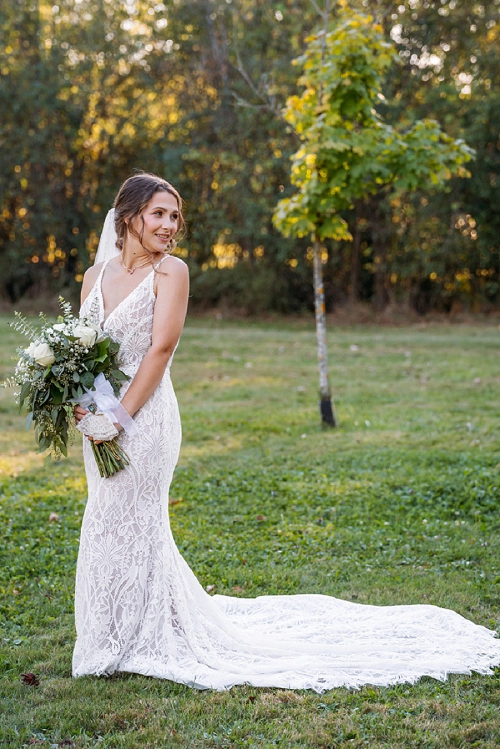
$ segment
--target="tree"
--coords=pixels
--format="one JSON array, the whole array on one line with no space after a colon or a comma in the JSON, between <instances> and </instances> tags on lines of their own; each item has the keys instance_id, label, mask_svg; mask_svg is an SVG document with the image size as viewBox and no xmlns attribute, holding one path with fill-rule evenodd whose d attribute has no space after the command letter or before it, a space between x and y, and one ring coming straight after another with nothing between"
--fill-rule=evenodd
<instances>
[{"instance_id":1,"label":"tree","mask_svg":"<svg viewBox=\"0 0 500 749\"><path fill-rule=\"evenodd\" d=\"M118 3L107 0L7 0L0 5L0 302L41 294L38 306L59 293L76 298L82 274L91 259L103 219L119 184L135 167L159 172L179 187L186 201L188 232L179 249L190 265L194 305L239 308L253 314L269 308L284 313L315 309L311 273L314 259L309 236L285 238L271 223L274 204L296 191L289 181L289 155L297 150L297 136L264 105L268 93L278 109L296 89L297 70L290 61L301 53L319 18L311 0L231 0L188 0ZM499 134L500 84L497 56L500 3L490 0L474 5L461 0L351 0L351 7L369 7L394 42L400 62L386 68L381 86L386 99L374 99L378 113L402 134L418 120L433 118L449 133L477 149L471 179L453 178L437 190L430 181L420 189L399 193L385 187L353 201L354 207L340 211L354 240L325 240L323 275L327 311L358 290L361 301L400 300L423 312L429 309L447 310L457 303L486 311L500 301L500 213L496 210L500 168ZM242 75L240 67L250 74L253 90ZM244 99L252 106L237 106Z\"/></svg>"},{"instance_id":2,"label":"tree","mask_svg":"<svg viewBox=\"0 0 500 749\"><path fill-rule=\"evenodd\" d=\"M379 109L391 123L411 122L427 116L434 118L443 124L449 134L462 138L477 151L469 179L452 179L438 192L430 186L402 197L393 213L389 283L398 299L405 298L422 314L432 308L447 311L456 305L487 311L500 299L500 254L499 249L500 213L497 209L500 174L500 68L498 61L500 6L496 0L473 3L462 0L428 0L424 2L376 0L369 3L392 36L402 64L391 67L384 88L385 100Z\"/></svg>"},{"instance_id":3,"label":"tree","mask_svg":"<svg viewBox=\"0 0 500 749\"><path fill-rule=\"evenodd\" d=\"M164 105L176 99L178 82L166 73L169 46L162 37L161 22L165 6L158 4L150 17L150 4L141 0L128 6L92 0L60 0L56 6L46 0L23 0L3 4L0 10L0 104L3 114L0 126L0 272L12 302L33 284L38 292L57 287L66 289L80 281L89 257L96 248L98 232L120 179L129 175L131 168L147 161L152 144L162 140L170 123L170 109Z\"/></svg>"},{"instance_id":4,"label":"tree","mask_svg":"<svg viewBox=\"0 0 500 749\"><path fill-rule=\"evenodd\" d=\"M385 40L382 28L371 16L350 12L341 14L333 29L310 37L304 54L293 62L304 69L298 83L305 88L301 96L295 95L287 100L284 117L299 135L302 145L292 158L291 181L299 189L292 197L281 200L275 210L274 223L285 234L300 237L311 235L314 245L314 280L320 378L320 410L323 423L334 424L327 370L321 254L321 242L328 238L348 240L353 239L342 213L352 208L356 201L368 195L375 196L377 205L387 204L387 196L412 191L429 183L438 186L455 174L466 176L464 165L474 154L463 141L446 135L434 120L421 120L401 132L385 122L375 109L376 102L383 96L381 90L386 71L395 60L393 45ZM385 239L382 233L378 240L379 256L375 259L380 267L379 276L383 279Z\"/></svg>"}]
</instances>

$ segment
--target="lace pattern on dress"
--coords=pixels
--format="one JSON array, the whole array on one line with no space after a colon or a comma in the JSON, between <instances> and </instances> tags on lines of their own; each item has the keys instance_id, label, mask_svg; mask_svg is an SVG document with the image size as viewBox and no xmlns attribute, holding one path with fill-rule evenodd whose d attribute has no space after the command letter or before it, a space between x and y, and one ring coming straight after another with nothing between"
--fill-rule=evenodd
<instances>
[{"instance_id":1,"label":"lace pattern on dress","mask_svg":"<svg viewBox=\"0 0 500 749\"><path fill-rule=\"evenodd\" d=\"M267 596L251 599L207 595L177 549L169 527L168 494L182 439L179 412L168 369L154 393L134 417L141 435L131 438L122 432L119 438L131 459L131 466L108 479L100 478L88 441L84 439L84 456L88 485L88 501L83 520L77 567L75 605L77 636L73 659L73 676L110 674L116 671L128 671L172 680L200 688L227 689L236 683L324 691L338 686L386 685L415 681L425 674L443 680L450 673L490 672L492 667L500 664L500 643L492 632L448 610L426 605L380 607L362 605L320 595ZM133 377L150 346L155 297L153 272L104 320L101 286L104 265L80 312L119 342L122 368Z\"/></svg>"}]
</instances>

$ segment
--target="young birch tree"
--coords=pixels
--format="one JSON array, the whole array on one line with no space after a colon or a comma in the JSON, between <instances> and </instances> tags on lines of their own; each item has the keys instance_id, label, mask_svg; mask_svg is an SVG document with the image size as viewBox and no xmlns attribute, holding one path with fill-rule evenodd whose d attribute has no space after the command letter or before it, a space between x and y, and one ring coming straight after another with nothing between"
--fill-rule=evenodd
<instances>
[{"instance_id":1,"label":"young birch tree","mask_svg":"<svg viewBox=\"0 0 500 749\"><path fill-rule=\"evenodd\" d=\"M391 43L384 39L382 27L370 16L343 10L333 28L308 38L305 53L293 62L303 68L303 74L297 82L305 91L288 99L282 115L302 140L300 148L292 157L291 183L298 188L295 194L278 202L273 219L276 227L286 236L311 236L314 250L314 282L320 389L320 414L324 425L336 426L328 376L322 261L322 244L326 239L353 240L341 212L352 208L356 200L371 195L387 197L389 193L412 191L430 184L435 188L454 175L468 176L464 164L473 157L473 151L464 142L447 136L434 120L421 120L402 133L385 123L374 107L377 100L383 97L381 90L385 72L397 59Z\"/></svg>"}]
</instances>

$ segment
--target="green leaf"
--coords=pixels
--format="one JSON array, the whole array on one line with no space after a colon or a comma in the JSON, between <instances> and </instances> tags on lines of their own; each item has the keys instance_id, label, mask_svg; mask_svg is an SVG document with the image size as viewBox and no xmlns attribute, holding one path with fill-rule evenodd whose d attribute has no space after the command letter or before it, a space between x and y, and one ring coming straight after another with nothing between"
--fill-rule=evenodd
<instances>
[{"instance_id":1,"label":"green leaf","mask_svg":"<svg viewBox=\"0 0 500 749\"><path fill-rule=\"evenodd\" d=\"M106 355L107 355L108 349L113 345L110 338L108 337L100 341L97 345L97 351L99 356Z\"/></svg>"},{"instance_id":2,"label":"green leaf","mask_svg":"<svg viewBox=\"0 0 500 749\"><path fill-rule=\"evenodd\" d=\"M106 352L100 356L95 357L94 360L95 362L99 362L101 363L106 361L109 359L109 355L108 352Z\"/></svg>"},{"instance_id":3,"label":"green leaf","mask_svg":"<svg viewBox=\"0 0 500 749\"><path fill-rule=\"evenodd\" d=\"M113 369L112 371L112 375L116 380L121 381L127 381L131 378L127 375L125 373L118 369Z\"/></svg>"},{"instance_id":4,"label":"green leaf","mask_svg":"<svg viewBox=\"0 0 500 749\"><path fill-rule=\"evenodd\" d=\"M20 410L30 390L31 386L32 383L29 381L24 383L21 389L19 399L19 406Z\"/></svg>"},{"instance_id":5,"label":"green leaf","mask_svg":"<svg viewBox=\"0 0 500 749\"><path fill-rule=\"evenodd\" d=\"M45 392L43 397L39 405L43 405L48 402L51 396L51 391L49 387ZM38 393L40 391L37 391L37 395Z\"/></svg>"},{"instance_id":6,"label":"green leaf","mask_svg":"<svg viewBox=\"0 0 500 749\"><path fill-rule=\"evenodd\" d=\"M33 411L30 411L27 416L26 419L26 430L30 430L29 429L31 426L33 419Z\"/></svg>"},{"instance_id":7,"label":"green leaf","mask_svg":"<svg viewBox=\"0 0 500 749\"><path fill-rule=\"evenodd\" d=\"M47 435L44 433L42 433L39 440L39 452L42 452L49 448L51 444L51 438Z\"/></svg>"},{"instance_id":8,"label":"green leaf","mask_svg":"<svg viewBox=\"0 0 500 749\"><path fill-rule=\"evenodd\" d=\"M55 383L52 383L50 387L50 392L51 400L52 404L57 405L61 405L62 403L62 393L59 388L55 386Z\"/></svg>"},{"instance_id":9,"label":"green leaf","mask_svg":"<svg viewBox=\"0 0 500 749\"><path fill-rule=\"evenodd\" d=\"M90 389L93 387L95 378L93 374L89 371L85 372L81 375L80 380L84 388Z\"/></svg>"}]
</instances>

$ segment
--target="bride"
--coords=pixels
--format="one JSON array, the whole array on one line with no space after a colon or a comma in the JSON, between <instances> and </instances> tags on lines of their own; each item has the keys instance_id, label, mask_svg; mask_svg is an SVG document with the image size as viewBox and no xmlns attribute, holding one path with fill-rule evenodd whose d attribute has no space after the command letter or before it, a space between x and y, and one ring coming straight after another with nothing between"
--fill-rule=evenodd
<instances>
[{"instance_id":1,"label":"bride","mask_svg":"<svg viewBox=\"0 0 500 749\"><path fill-rule=\"evenodd\" d=\"M227 689L236 684L322 691L340 686L353 687L413 682L425 675L444 680L449 673L489 672L500 663L500 643L492 631L471 622L452 611L428 605L382 607L358 604L322 595L263 596L251 599L207 595L175 546L169 526L168 493L180 449L181 429L178 408L170 377L170 364L184 324L188 297L188 273L185 263L171 254L183 225L181 197L167 181L144 172L131 177L121 186L104 228L95 265L86 272L83 284L81 314L120 344L121 368L132 378L121 388L121 404L133 419L114 424L103 414L91 414L79 406L74 410L79 429L85 434L84 456L88 485L88 501L83 519L76 577L75 610L77 637L73 659L74 677L130 672L171 680L198 688ZM110 478L100 478L89 440L112 439L119 431L121 444L130 457L130 465Z\"/></svg>"}]
</instances>

